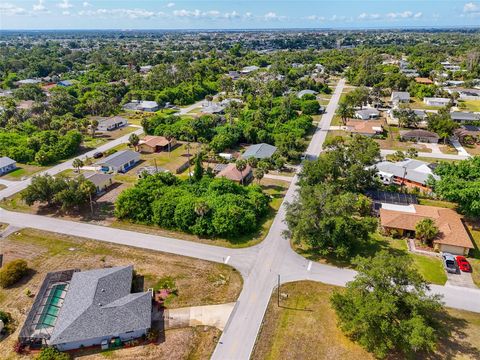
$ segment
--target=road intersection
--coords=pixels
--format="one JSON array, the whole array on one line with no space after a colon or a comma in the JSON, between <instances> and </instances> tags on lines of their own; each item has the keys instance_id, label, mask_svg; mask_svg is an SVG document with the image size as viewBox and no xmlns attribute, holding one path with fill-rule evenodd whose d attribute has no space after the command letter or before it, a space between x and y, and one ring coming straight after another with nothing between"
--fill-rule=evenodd
<instances>
[{"instance_id":1,"label":"road intersection","mask_svg":"<svg viewBox=\"0 0 480 360\"><path fill-rule=\"evenodd\" d=\"M279 277L282 283L301 280L312 280L342 286L355 277L355 270L337 268L333 266L311 262L293 251L288 240L283 234L287 227L285 223L286 203L294 201L298 188L296 175L292 181L281 206L264 241L253 247L241 249L231 249L136 232L30 214L17 213L0 209L0 221L16 227L28 227L70 235L160 251L227 264L236 268L244 277L244 286L211 359L226 360L249 359L251 355L272 292L275 288ZM473 311L480 312L480 290L464 288L432 285L430 292L443 295L447 306ZM345 84L343 78L339 82L306 152L309 158L316 158L320 153ZM17 188L6 193L9 188L0 191L0 198L9 196L27 186L27 181ZM57 166L54 173L64 171L63 167ZM66 168L70 165L70 161L65 163ZM117 139L120 143L125 140Z\"/></svg>"}]
</instances>

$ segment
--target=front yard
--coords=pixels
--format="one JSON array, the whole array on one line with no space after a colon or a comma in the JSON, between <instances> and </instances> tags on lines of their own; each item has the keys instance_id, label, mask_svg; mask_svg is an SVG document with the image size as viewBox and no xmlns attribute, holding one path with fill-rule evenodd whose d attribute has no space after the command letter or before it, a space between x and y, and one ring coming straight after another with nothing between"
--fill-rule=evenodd
<instances>
[{"instance_id":1,"label":"front yard","mask_svg":"<svg viewBox=\"0 0 480 360\"><path fill-rule=\"evenodd\" d=\"M25 294L27 289L36 294L47 272L75 268L85 270L95 268L133 264L137 273L144 276L144 289L151 287L167 277L173 278L179 294L168 299L168 307L179 307L226 303L236 301L242 286L242 278L236 270L226 265L148 250L124 246L29 229L25 229L11 235L1 243L6 262L18 258L25 259L32 270L29 276L16 285L0 292L0 309L11 313L17 324L16 332L0 342L1 359L19 359L13 352L13 346L21 326L34 300ZM214 329L188 328L165 332L165 342L158 345L151 345L117 351L108 353L109 357L130 358L157 359L169 354L168 358L186 358L202 352L202 348L208 349L201 358L209 358L220 333Z\"/></svg>"},{"instance_id":2,"label":"front yard","mask_svg":"<svg viewBox=\"0 0 480 360\"><path fill-rule=\"evenodd\" d=\"M375 359L372 355L348 338L338 329L336 315L330 304L329 299L332 292L339 288L321 283L308 281L300 281L281 285L280 293L289 296L285 299L281 298L280 307L277 306L277 296L276 292L272 295L255 347L252 360L310 359ZM445 314L439 321L443 324L446 331L442 333L436 351L432 354L420 354L418 359L477 359L480 352L480 314L447 308ZM404 358L397 355L388 358L400 360Z\"/></svg>"}]
</instances>

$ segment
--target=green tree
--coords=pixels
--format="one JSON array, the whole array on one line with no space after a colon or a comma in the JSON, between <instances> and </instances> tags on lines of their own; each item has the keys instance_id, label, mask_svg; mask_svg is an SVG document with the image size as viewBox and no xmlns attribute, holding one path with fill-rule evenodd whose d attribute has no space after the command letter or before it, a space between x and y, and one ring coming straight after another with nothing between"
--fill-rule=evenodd
<instances>
[{"instance_id":1,"label":"green tree","mask_svg":"<svg viewBox=\"0 0 480 360\"><path fill-rule=\"evenodd\" d=\"M375 257L366 259L357 258L354 263L358 272L354 280L348 283L345 291L335 291L331 298L331 302L337 314L341 331L381 359L393 352L401 352L408 356L421 351L433 351L436 345L438 330L438 326L435 317L442 308L437 295L432 296L428 295L428 285L421 276L413 267L411 258L404 256L392 255L385 251L381 251Z\"/></svg>"},{"instance_id":2,"label":"green tree","mask_svg":"<svg viewBox=\"0 0 480 360\"><path fill-rule=\"evenodd\" d=\"M80 167L81 169L84 165L83 161L81 159L77 158L75 158L72 163L72 166L77 170L75 171L80 172Z\"/></svg>"},{"instance_id":3,"label":"green tree","mask_svg":"<svg viewBox=\"0 0 480 360\"><path fill-rule=\"evenodd\" d=\"M256 179L259 184L261 180L262 180L265 175L265 173L262 169L258 168L256 170L255 168L253 174L255 179Z\"/></svg>"},{"instance_id":4,"label":"green tree","mask_svg":"<svg viewBox=\"0 0 480 360\"><path fill-rule=\"evenodd\" d=\"M140 140L138 136L134 133L132 133L129 137L129 144L134 147L135 151L136 150Z\"/></svg>"},{"instance_id":5,"label":"green tree","mask_svg":"<svg viewBox=\"0 0 480 360\"><path fill-rule=\"evenodd\" d=\"M204 173L204 169L202 165L202 161L203 153L199 152L196 157L195 162L194 172L193 177L195 181L200 181L203 177Z\"/></svg>"},{"instance_id":6,"label":"green tree","mask_svg":"<svg viewBox=\"0 0 480 360\"><path fill-rule=\"evenodd\" d=\"M417 222L415 226L415 232L416 238L420 240L424 243L430 245L431 243L438 234L439 230L434 220L429 218L425 218Z\"/></svg>"},{"instance_id":7,"label":"green tree","mask_svg":"<svg viewBox=\"0 0 480 360\"><path fill-rule=\"evenodd\" d=\"M95 138L96 131L98 127L99 123L98 120L94 119L93 118L90 122L91 137Z\"/></svg>"},{"instance_id":8,"label":"green tree","mask_svg":"<svg viewBox=\"0 0 480 360\"><path fill-rule=\"evenodd\" d=\"M434 114L429 116L428 121L428 129L437 133L443 139L445 144L449 136L451 136L454 132L454 130L458 128L458 124L451 119L450 113L446 110L440 110L438 114Z\"/></svg>"},{"instance_id":9,"label":"green tree","mask_svg":"<svg viewBox=\"0 0 480 360\"><path fill-rule=\"evenodd\" d=\"M345 126L347 122L347 119L353 117L354 115L354 110L347 102L343 101L339 103L337 110L337 115L340 116L343 125Z\"/></svg>"},{"instance_id":10,"label":"green tree","mask_svg":"<svg viewBox=\"0 0 480 360\"><path fill-rule=\"evenodd\" d=\"M28 272L28 266L26 261L21 259L17 259L9 262L3 266L0 270L0 287L5 288L10 287L22 279Z\"/></svg>"},{"instance_id":11,"label":"green tree","mask_svg":"<svg viewBox=\"0 0 480 360\"><path fill-rule=\"evenodd\" d=\"M435 170L435 173L440 176L439 180L430 179L431 184L436 194L446 200L458 203L460 212L471 217L480 217L480 155L475 157L455 163L451 163L441 162Z\"/></svg>"},{"instance_id":12,"label":"green tree","mask_svg":"<svg viewBox=\"0 0 480 360\"><path fill-rule=\"evenodd\" d=\"M53 205L53 201L56 194L60 189L64 188L64 184L57 179L52 177L51 175L46 174L42 176L33 176L31 183L21 194L23 200L30 206L36 202L45 203L49 206Z\"/></svg>"}]
</instances>

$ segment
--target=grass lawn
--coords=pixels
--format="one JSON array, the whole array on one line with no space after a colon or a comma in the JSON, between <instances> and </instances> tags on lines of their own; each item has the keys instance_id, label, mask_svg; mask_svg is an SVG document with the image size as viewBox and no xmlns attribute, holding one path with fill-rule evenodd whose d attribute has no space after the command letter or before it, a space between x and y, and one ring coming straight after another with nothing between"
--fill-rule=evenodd
<instances>
[{"instance_id":1,"label":"grass lawn","mask_svg":"<svg viewBox=\"0 0 480 360\"><path fill-rule=\"evenodd\" d=\"M97 132L94 138L89 135L84 136L83 146L90 149L96 148L110 141L117 139L134 131L138 130L138 128L130 126L126 126L113 131Z\"/></svg>"},{"instance_id":2,"label":"grass lawn","mask_svg":"<svg viewBox=\"0 0 480 360\"><path fill-rule=\"evenodd\" d=\"M465 104L466 108L464 108L468 111L476 112L480 112L480 100L463 100L465 101L460 101L460 102Z\"/></svg>"},{"instance_id":3,"label":"grass lawn","mask_svg":"<svg viewBox=\"0 0 480 360\"><path fill-rule=\"evenodd\" d=\"M440 207L452 209L456 209L458 204L447 201L438 200L418 197L418 201L420 205L422 205Z\"/></svg>"},{"instance_id":4,"label":"grass lawn","mask_svg":"<svg viewBox=\"0 0 480 360\"><path fill-rule=\"evenodd\" d=\"M464 148L470 155L475 156L480 155L480 145L466 145L464 144L463 146Z\"/></svg>"},{"instance_id":5,"label":"grass lawn","mask_svg":"<svg viewBox=\"0 0 480 360\"><path fill-rule=\"evenodd\" d=\"M344 131L340 130L331 130L329 131L328 132L325 141L326 143L332 139L333 139L338 136L342 137L347 138L351 135L350 134Z\"/></svg>"},{"instance_id":6,"label":"grass lawn","mask_svg":"<svg viewBox=\"0 0 480 360\"><path fill-rule=\"evenodd\" d=\"M431 150L423 145L412 142L402 141L398 139L400 135L400 130L408 130L396 127L397 126L384 125L385 129L388 133L385 139L374 139L379 144L381 149L384 149L400 151L405 151L411 148L415 148L418 152L431 152Z\"/></svg>"},{"instance_id":7,"label":"grass lawn","mask_svg":"<svg viewBox=\"0 0 480 360\"><path fill-rule=\"evenodd\" d=\"M101 242L30 229L25 229L2 240L2 251L5 255L5 261L21 258L25 259L32 270L29 276L16 285L0 292L0 308L11 313L18 324L16 332L0 343L1 359L14 358L12 347L34 299L26 296L25 292L27 288L35 294L38 290L47 272L66 269L77 268L84 270L95 268L133 264L136 272L144 276L144 289L151 287L161 279L168 276L173 278L178 289L178 295L171 298L169 302L169 308L223 303L235 301L242 287L242 278L236 270L228 266L170 254ZM200 342L192 328L175 333L165 332L166 341L158 348L163 350L167 343L170 352L194 352L194 346L204 347L211 342L213 346L208 345L210 352L204 356L208 358L218 337L218 332L206 331L207 338ZM159 358L156 346L137 347L138 358ZM156 353L158 357L147 356L150 352Z\"/></svg>"},{"instance_id":8,"label":"grass lawn","mask_svg":"<svg viewBox=\"0 0 480 360\"><path fill-rule=\"evenodd\" d=\"M30 165L17 163L17 167L18 168L13 171L2 176L2 179L15 181L16 180L20 180L24 177L28 177L38 172L48 169L48 167L34 165Z\"/></svg>"},{"instance_id":9,"label":"grass lawn","mask_svg":"<svg viewBox=\"0 0 480 360\"><path fill-rule=\"evenodd\" d=\"M338 329L336 315L330 304L329 299L332 292L339 288L321 283L308 281L282 284L280 292L288 295L288 299L282 299L279 308L277 304L276 292L272 295L261 330L258 336L252 359L256 360L273 359L375 359L372 355L348 338ZM436 352L432 354L418 354L417 359L477 359L480 352L480 314L452 309L446 309L446 313L440 319L444 325L445 332L440 337ZM404 357L398 356L390 359L404 359Z\"/></svg>"},{"instance_id":10,"label":"grass lawn","mask_svg":"<svg viewBox=\"0 0 480 360\"><path fill-rule=\"evenodd\" d=\"M439 163L444 162L453 163L461 161L462 160L446 159L442 159L427 157L418 157L415 159L431 163Z\"/></svg>"},{"instance_id":11,"label":"grass lawn","mask_svg":"<svg viewBox=\"0 0 480 360\"><path fill-rule=\"evenodd\" d=\"M441 260L437 258L416 254L408 252L406 241L403 239L395 239L384 236L377 232L371 235L371 239L367 243L359 244L353 250L353 254L350 258L344 259L339 259L332 257L322 257L318 255L309 248L307 244L292 244L293 249L298 253L311 260L323 263L331 264L335 266L353 268L351 261L355 256L371 257L382 250L386 250L392 254L398 256L406 255L410 257L415 267L424 278L428 282L441 285L445 284L447 278L445 274Z\"/></svg>"},{"instance_id":12,"label":"grass lawn","mask_svg":"<svg viewBox=\"0 0 480 360\"><path fill-rule=\"evenodd\" d=\"M467 227L471 236L471 238L475 247L474 249L470 250L470 255L468 259L472 267L472 277L475 284L480 287L480 229L477 224L469 223L467 221Z\"/></svg>"}]
</instances>

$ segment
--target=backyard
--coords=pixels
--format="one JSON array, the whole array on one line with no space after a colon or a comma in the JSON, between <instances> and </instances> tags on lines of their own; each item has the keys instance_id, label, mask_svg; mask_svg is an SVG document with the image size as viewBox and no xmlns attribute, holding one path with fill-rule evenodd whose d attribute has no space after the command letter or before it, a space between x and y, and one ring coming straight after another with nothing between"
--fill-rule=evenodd
<instances>
[{"instance_id":1,"label":"backyard","mask_svg":"<svg viewBox=\"0 0 480 360\"><path fill-rule=\"evenodd\" d=\"M375 359L372 355L348 338L338 329L336 315L329 302L330 295L337 287L310 281L300 281L281 285L280 294L288 297L281 297L279 308L277 304L277 293L272 294L261 329L257 339L252 359L256 360L299 359ZM480 351L480 314L447 308L445 313L439 320L444 324L446 332L441 335L435 354L421 354L419 359L478 359L477 355ZM403 359L403 356L393 356L388 359Z\"/></svg>"},{"instance_id":2,"label":"backyard","mask_svg":"<svg viewBox=\"0 0 480 360\"><path fill-rule=\"evenodd\" d=\"M35 294L47 272L66 269L77 268L84 270L88 269L132 264L137 273L144 276L144 289L155 286L167 278L172 278L178 291L178 296L173 296L168 300L169 308L211 304L217 304L235 301L242 287L242 278L236 270L228 266L190 258L135 248L29 229L25 229L11 235L3 241L2 246L6 262L20 257L26 260L31 270L29 276L13 287L3 290L0 294L0 309L11 313L17 323L17 331L0 343L0 351L3 359L15 359L20 358L13 353L13 345L29 309L33 302L33 298L26 295L27 289ZM204 354L198 358L208 358L219 336L219 330L201 327L166 331L165 341L158 346L154 345L122 350L114 353L108 353L108 357L125 353L121 358L140 358L156 359L168 353L170 358L182 359L197 354Z\"/></svg>"}]
</instances>

